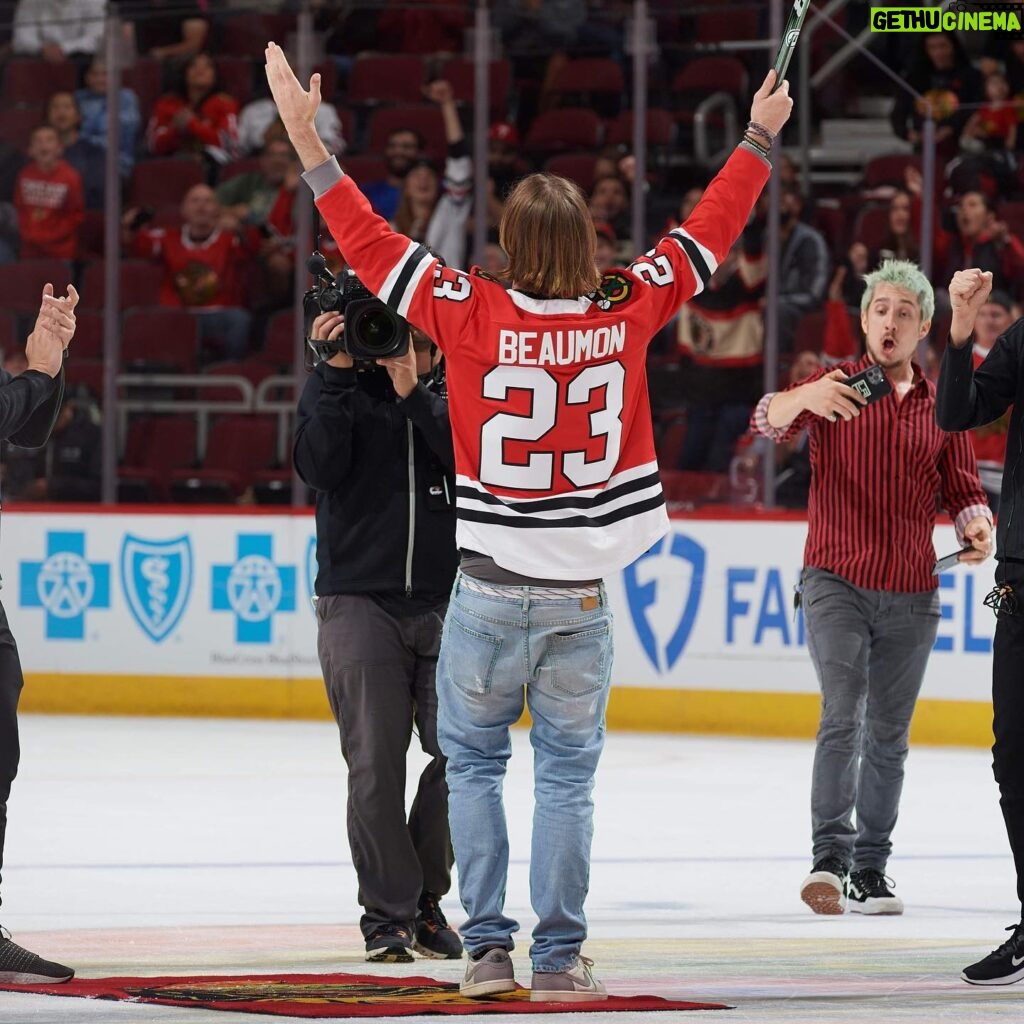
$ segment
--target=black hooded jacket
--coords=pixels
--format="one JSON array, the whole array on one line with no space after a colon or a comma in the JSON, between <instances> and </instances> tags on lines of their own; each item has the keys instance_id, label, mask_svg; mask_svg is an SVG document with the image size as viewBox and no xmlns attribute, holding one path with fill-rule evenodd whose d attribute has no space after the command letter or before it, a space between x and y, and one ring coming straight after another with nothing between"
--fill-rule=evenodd
<instances>
[{"instance_id":1,"label":"black hooded jacket","mask_svg":"<svg viewBox=\"0 0 1024 1024\"><path fill-rule=\"evenodd\" d=\"M458 558L455 542L454 455L444 386L436 381L421 382L405 400L399 400L384 370L339 369L320 362L309 376L299 402L294 449L294 463L301 479L316 491L317 562L316 595L363 594L385 597L390 608L404 595L411 613L445 601L454 579Z\"/></svg>"}]
</instances>

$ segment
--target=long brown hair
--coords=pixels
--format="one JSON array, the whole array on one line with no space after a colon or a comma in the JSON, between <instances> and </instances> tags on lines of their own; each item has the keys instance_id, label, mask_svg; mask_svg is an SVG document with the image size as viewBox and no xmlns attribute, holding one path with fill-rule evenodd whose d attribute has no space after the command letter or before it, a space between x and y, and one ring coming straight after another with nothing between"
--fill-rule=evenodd
<instances>
[{"instance_id":1,"label":"long brown hair","mask_svg":"<svg viewBox=\"0 0 1024 1024\"><path fill-rule=\"evenodd\" d=\"M548 297L571 298L587 294L598 287L601 278L595 262L596 234L584 195L576 184L562 177L547 173L528 175L514 187L505 204L499 225L499 243L508 255L509 263L503 275L518 289Z\"/></svg>"}]
</instances>

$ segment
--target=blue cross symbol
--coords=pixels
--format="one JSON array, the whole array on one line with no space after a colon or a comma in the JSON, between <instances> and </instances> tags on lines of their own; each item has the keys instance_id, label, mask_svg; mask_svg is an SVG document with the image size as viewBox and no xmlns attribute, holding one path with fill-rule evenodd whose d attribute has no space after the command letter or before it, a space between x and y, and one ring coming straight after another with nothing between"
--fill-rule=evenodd
<instances>
[{"instance_id":1,"label":"blue cross symbol","mask_svg":"<svg viewBox=\"0 0 1024 1024\"><path fill-rule=\"evenodd\" d=\"M273 560L273 537L269 534L240 534L237 539L237 555L234 564L212 566L212 608L216 611L231 611L235 615L237 643L270 643L273 617L277 612L294 612L296 608L296 570L294 566L276 565Z\"/></svg>"},{"instance_id":2,"label":"blue cross symbol","mask_svg":"<svg viewBox=\"0 0 1024 1024\"><path fill-rule=\"evenodd\" d=\"M83 640L86 609L110 608L110 563L89 563L85 557L85 535L82 531L72 532L48 531L47 536L47 556L44 562L22 561L20 577L20 603L23 608L45 608L45 635L47 639Z\"/></svg>"}]
</instances>

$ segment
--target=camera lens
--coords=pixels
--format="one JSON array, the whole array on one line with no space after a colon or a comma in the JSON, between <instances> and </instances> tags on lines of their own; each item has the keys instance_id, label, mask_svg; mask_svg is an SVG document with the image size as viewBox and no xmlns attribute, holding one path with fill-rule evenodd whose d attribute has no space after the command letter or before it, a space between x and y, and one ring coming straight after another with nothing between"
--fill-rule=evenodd
<instances>
[{"instance_id":1,"label":"camera lens","mask_svg":"<svg viewBox=\"0 0 1024 1024\"><path fill-rule=\"evenodd\" d=\"M362 346L371 353L383 356L390 355L395 346L398 325L395 319L385 307L366 310L360 314L351 328L358 337Z\"/></svg>"}]
</instances>

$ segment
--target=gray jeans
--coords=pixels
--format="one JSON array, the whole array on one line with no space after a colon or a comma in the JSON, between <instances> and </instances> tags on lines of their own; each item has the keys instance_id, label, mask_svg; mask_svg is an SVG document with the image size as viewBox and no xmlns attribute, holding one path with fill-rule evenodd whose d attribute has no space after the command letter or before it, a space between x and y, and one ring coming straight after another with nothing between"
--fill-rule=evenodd
<instances>
[{"instance_id":1,"label":"gray jeans","mask_svg":"<svg viewBox=\"0 0 1024 1024\"><path fill-rule=\"evenodd\" d=\"M330 595L317 601L318 650L330 704L339 728L342 752L348 768L347 833L359 884L358 900L365 910L360 924L366 938L380 925L390 922L412 927L423 890L442 896L449 891L453 857L448 824L446 763L438 745L435 672L446 605L426 614L400 618L391 616L365 595ZM414 721L422 750L431 758L420 777L416 796L407 819L405 806L406 762Z\"/></svg>"},{"instance_id":2,"label":"gray jeans","mask_svg":"<svg viewBox=\"0 0 1024 1024\"><path fill-rule=\"evenodd\" d=\"M816 742L811 795L813 860L832 853L854 869L872 868L884 871L892 846L890 838L897 819L911 720L930 652L935 640L940 614L938 591L910 594L863 589L830 572L812 568L804 571L803 603L806 617L808 647L822 693L821 718Z\"/></svg>"}]
</instances>

